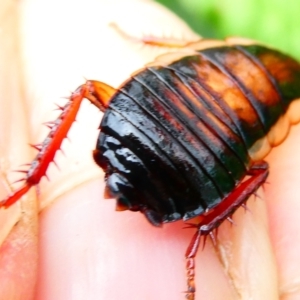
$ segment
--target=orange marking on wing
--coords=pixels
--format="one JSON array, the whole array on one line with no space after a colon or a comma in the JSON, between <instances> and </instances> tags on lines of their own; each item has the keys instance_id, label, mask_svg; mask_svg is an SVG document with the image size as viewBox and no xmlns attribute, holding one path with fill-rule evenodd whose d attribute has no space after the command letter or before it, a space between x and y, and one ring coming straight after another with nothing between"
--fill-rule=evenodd
<instances>
[{"instance_id":1,"label":"orange marking on wing","mask_svg":"<svg viewBox=\"0 0 300 300\"><path fill-rule=\"evenodd\" d=\"M243 54L238 51L232 51L227 53L224 60L224 66L242 82L260 102L265 104L267 106L274 106L279 104L280 98L273 84L263 71L252 61Z\"/></svg>"}]
</instances>

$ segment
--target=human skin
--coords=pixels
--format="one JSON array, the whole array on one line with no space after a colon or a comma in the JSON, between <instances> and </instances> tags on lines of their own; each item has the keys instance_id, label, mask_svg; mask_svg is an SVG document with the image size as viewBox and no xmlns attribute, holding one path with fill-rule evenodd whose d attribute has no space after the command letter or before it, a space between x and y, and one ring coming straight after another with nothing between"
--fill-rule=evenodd
<instances>
[{"instance_id":1,"label":"human skin","mask_svg":"<svg viewBox=\"0 0 300 300\"><path fill-rule=\"evenodd\" d=\"M115 201L102 199L104 185L101 170L93 164L91 155L97 136L101 115L92 105L84 105L83 110L63 146L65 158L59 150L56 159L60 171L52 164L48 173L50 181L41 181L37 206L34 190L18 204L1 214L2 246L0 250L0 299L150 299L183 299L185 290L184 253L193 233L191 229L183 229L184 223L178 222L158 228L151 226L140 213L114 211ZM13 182L10 170L17 169L19 165L30 161L36 152L28 150L28 143L39 143L48 131L41 123L54 119L56 115L52 110L55 102L66 103L60 97L68 94L84 81L83 77L100 80L116 87L134 71L169 49L143 45L135 40L128 40L114 29L116 25L130 36L138 38L145 35L192 40L197 38L180 20L152 2L146 1L86 1L72 5L67 1L23 1L20 16L14 13L18 8L9 1L3 3L10 15L16 18L22 28L20 38L5 16L1 20L4 33L2 43L8 47L2 50L1 63L1 128L5 129L0 137L1 143L0 149L2 177L0 195L7 195L5 176ZM206 247L198 252L196 273L197 299L279 299L299 299L299 277L300 273L299 250L300 223L297 216L300 203L297 178L300 145L297 139L300 135L300 126L295 126L288 138L281 146L273 150L266 160L270 163L270 176L264 192L260 191L261 199L248 200L249 213L240 208L233 216L235 226L226 222L219 227L217 247L207 240ZM9 43L11 36L14 43Z\"/></svg>"}]
</instances>

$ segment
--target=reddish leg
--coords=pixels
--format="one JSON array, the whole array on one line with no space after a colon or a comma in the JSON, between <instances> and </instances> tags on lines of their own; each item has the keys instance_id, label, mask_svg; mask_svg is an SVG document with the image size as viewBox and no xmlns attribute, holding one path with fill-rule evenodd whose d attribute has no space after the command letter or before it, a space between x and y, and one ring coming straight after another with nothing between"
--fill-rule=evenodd
<instances>
[{"instance_id":1,"label":"reddish leg","mask_svg":"<svg viewBox=\"0 0 300 300\"><path fill-rule=\"evenodd\" d=\"M187 47L185 46L191 42L180 39L172 38L168 38L152 36L145 36L137 38L132 36L131 36L125 32L115 23L111 23L110 26L114 29L125 39L135 42L142 43L146 45L154 46L159 47L178 48L182 48Z\"/></svg>"},{"instance_id":2,"label":"reddish leg","mask_svg":"<svg viewBox=\"0 0 300 300\"><path fill-rule=\"evenodd\" d=\"M240 207L251 195L255 193L260 186L266 181L268 174L268 165L265 161L261 163L252 166L248 173L251 177L244 181L239 185L218 205L204 216L198 224L194 224L198 231L194 235L188 247L185 255L186 259L187 281L187 290L186 298L189 300L194 300L196 288L195 287L195 258L200 245L200 241L202 236L206 237L209 234L215 229L226 219L232 215L236 209Z\"/></svg>"},{"instance_id":3,"label":"reddish leg","mask_svg":"<svg viewBox=\"0 0 300 300\"><path fill-rule=\"evenodd\" d=\"M37 185L43 176L45 176L49 165L53 160L56 153L60 148L62 143L75 119L81 103L85 97L89 100L102 111L105 111L111 97L115 93L115 89L103 83L95 81L88 81L81 86L70 96L69 101L64 107L58 107L63 111L55 122L49 122L48 125L51 129L45 140L40 145L33 145L33 147L39 151L35 158L30 165L29 169L26 173L26 177L23 179L25 182L23 186L14 192L4 200L0 201L0 208L2 207L7 208L17 201L33 186Z\"/></svg>"}]
</instances>

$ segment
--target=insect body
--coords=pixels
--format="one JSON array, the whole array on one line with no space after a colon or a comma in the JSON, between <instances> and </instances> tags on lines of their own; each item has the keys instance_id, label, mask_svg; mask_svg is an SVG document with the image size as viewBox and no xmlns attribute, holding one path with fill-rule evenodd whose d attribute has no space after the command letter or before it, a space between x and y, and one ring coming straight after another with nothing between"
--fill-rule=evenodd
<instances>
[{"instance_id":1,"label":"insect body","mask_svg":"<svg viewBox=\"0 0 300 300\"><path fill-rule=\"evenodd\" d=\"M25 179L25 185L1 203L6 207L17 201L32 185L38 184L48 167L74 119L82 99L87 98L105 113L100 125L100 133L94 153L95 162L106 172L106 197L117 198L117 210L141 211L154 226L182 219L187 220L196 216L202 216L197 231L186 253L188 276L187 299L194 299L194 259L201 235L206 235L216 228L240 206L265 182L268 174L268 165L263 160L272 148L284 140L291 125L300 122L300 64L290 57L279 52L259 45L223 45L194 51L162 66L154 66L146 68L134 75L116 90L101 82L89 81L73 93L61 116L54 125L47 139L39 148L40 152L34 161Z\"/></svg>"},{"instance_id":2,"label":"insect body","mask_svg":"<svg viewBox=\"0 0 300 300\"><path fill-rule=\"evenodd\" d=\"M165 67L151 67L137 74L120 88L110 102L100 126L101 130L94 156L95 160L106 172L107 188L112 196L118 199L118 207L143 211L152 224L157 225L164 222L171 222L182 218L185 220L201 214L219 204L238 185L253 166L264 158L271 148L281 142L286 137L290 122L295 122L289 114L288 109L293 99L300 96L299 77L299 65L277 52L258 46L240 47L242 46L209 49L200 51L198 55L186 57ZM289 69L283 75L282 64L290 64ZM291 95L292 90L297 94Z\"/></svg>"}]
</instances>

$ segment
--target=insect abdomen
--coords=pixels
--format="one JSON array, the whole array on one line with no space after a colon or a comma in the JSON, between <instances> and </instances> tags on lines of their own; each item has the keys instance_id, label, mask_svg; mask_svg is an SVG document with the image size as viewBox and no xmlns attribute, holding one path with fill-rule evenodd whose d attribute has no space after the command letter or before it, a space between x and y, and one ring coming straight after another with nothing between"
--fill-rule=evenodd
<instances>
[{"instance_id":1,"label":"insect abdomen","mask_svg":"<svg viewBox=\"0 0 300 300\"><path fill-rule=\"evenodd\" d=\"M293 100L300 96L299 65L293 60L275 51L259 46L217 47L200 51L196 55L185 57L165 67L154 67L146 69L124 84L112 99L101 123L101 131L94 159L106 170L108 191L117 198L119 207L134 210L141 210L153 224L191 218L217 205L241 182L250 166L256 161L263 159L271 147L279 143L286 135L290 122L288 109ZM279 130L278 123L284 124L284 128Z\"/></svg>"},{"instance_id":2,"label":"insect abdomen","mask_svg":"<svg viewBox=\"0 0 300 300\"><path fill-rule=\"evenodd\" d=\"M250 46L241 46L210 49L202 51L202 56L224 73L230 81L229 85L220 87L220 79L212 92L220 92L222 96L222 101L226 101L238 117L241 125L241 133L249 150L248 151L253 161L258 161L264 158L271 149L273 147L281 143L287 135L290 125L294 123L298 123L300 119L300 110L292 108L300 97L300 67L299 63L287 56L275 50L271 50L261 46L254 45ZM228 93L228 87L233 84L235 88Z\"/></svg>"}]
</instances>

